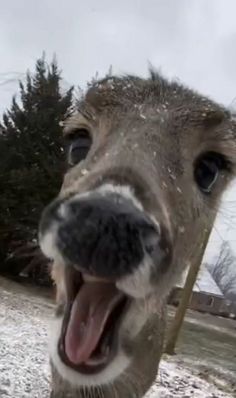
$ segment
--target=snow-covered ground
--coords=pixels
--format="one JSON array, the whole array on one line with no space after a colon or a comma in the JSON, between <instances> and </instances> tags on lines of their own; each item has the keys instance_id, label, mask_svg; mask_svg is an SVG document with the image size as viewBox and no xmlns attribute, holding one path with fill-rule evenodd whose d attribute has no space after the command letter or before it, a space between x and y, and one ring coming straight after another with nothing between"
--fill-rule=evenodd
<instances>
[{"instance_id":1,"label":"snow-covered ground","mask_svg":"<svg viewBox=\"0 0 236 398\"><path fill-rule=\"evenodd\" d=\"M49 397L50 375L47 353L47 332L48 324L53 312L53 303L46 295L40 296L36 295L35 290L7 282L0 277L0 398L44 398ZM206 376L206 372L200 372L193 374L189 361L184 359L184 355L169 358L164 357L161 364L160 374L156 383L147 395L147 398L172 398L170 397L183 398L228 398L236 396L234 392L230 393L228 385L227 394L218 384L214 383ZM190 324L194 327L194 321Z\"/></svg>"}]
</instances>

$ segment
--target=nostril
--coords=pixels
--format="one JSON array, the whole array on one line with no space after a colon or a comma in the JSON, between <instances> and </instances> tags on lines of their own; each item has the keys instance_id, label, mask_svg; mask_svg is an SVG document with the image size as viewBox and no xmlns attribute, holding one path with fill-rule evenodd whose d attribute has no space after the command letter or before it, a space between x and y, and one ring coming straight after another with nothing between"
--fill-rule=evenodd
<instances>
[{"instance_id":1,"label":"nostril","mask_svg":"<svg viewBox=\"0 0 236 398\"><path fill-rule=\"evenodd\" d=\"M146 224L141 230L141 238L143 246L143 251L150 256L153 262L158 268L161 273L165 273L168 269L172 259L173 253L173 249L170 237L168 232L164 226L152 224Z\"/></svg>"},{"instance_id":2,"label":"nostril","mask_svg":"<svg viewBox=\"0 0 236 398\"><path fill-rule=\"evenodd\" d=\"M151 225L149 225L142 228L141 235L143 246L146 252L150 255L152 255L155 251L158 246L159 246L160 240L160 234L158 230L153 226Z\"/></svg>"}]
</instances>

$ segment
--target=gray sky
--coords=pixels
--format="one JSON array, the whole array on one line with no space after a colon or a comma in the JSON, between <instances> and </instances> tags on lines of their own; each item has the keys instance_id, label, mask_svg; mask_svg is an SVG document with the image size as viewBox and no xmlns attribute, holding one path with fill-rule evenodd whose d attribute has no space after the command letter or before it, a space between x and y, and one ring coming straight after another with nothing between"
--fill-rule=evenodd
<instances>
[{"instance_id":1,"label":"gray sky","mask_svg":"<svg viewBox=\"0 0 236 398\"><path fill-rule=\"evenodd\" d=\"M108 71L111 64L115 73L129 72L146 76L148 61L169 77L177 77L190 86L224 104L229 107L236 97L236 0L121 0L114 2L110 0L36 0L0 0L0 113L10 104L12 94L17 93L17 85L14 78L23 74L28 68L33 69L36 60L45 49L48 59L56 52L66 83L84 85L97 71L101 76ZM236 190L234 187L228 197L229 203L224 205L212 239L213 243L209 248L208 253L215 252L215 244L223 239L235 240L236 230L232 229L232 216L236 214Z\"/></svg>"}]
</instances>

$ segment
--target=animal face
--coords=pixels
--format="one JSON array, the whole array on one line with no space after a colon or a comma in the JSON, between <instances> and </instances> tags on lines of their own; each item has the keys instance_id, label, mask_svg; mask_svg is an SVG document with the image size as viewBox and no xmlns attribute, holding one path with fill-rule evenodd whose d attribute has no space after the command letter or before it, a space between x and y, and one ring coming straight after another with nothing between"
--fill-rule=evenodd
<instances>
[{"instance_id":1,"label":"animal face","mask_svg":"<svg viewBox=\"0 0 236 398\"><path fill-rule=\"evenodd\" d=\"M235 175L236 153L236 127L229 112L206 98L174 82L170 83L152 71L149 79L143 79L130 76L122 78L108 78L91 85L82 101L78 105L78 110L66 123L64 131L68 158L68 167L60 194L44 211L40 225L40 242L43 252L54 261L52 274L57 286L58 308L52 334L51 351L51 360L58 374L74 388L104 386L112 383L119 390L127 379L124 396L131 397L132 388L136 383L141 396L147 389L155 377L161 352L163 323L162 314L165 301L173 284L181 277L182 272L201 245L203 233L212 223L223 192Z\"/></svg>"}]
</instances>

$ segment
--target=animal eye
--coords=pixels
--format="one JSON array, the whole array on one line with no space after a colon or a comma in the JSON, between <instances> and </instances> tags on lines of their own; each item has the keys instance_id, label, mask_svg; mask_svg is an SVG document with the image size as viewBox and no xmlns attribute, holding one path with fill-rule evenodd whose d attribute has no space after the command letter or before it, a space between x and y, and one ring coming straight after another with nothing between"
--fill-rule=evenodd
<instances>
[{"instance_id":1,"label":"animal eye","mask_svg":"<svg viewBox=\"0 0 236 398\"><path fill-rule=\"evenodd\" d=\"M92 144L92 140L89 132L85 129L78 129L71 134L70 133L68 137L66 137L67 141L67 159L69 166L73 166L77 164L86 158L90 149Z\"/></svg>"},{"instance_id":2,"label":"animal eye","mask_svg":"<svg viewBox=\"0 0 236 398\"><path fill-rule=\"evenodd\" d=\"M201 155L197 160L195 164L194 173L194 177L197 184L201 191L206 194L210 194L219 177L222 170L227 170L229 165L226 159L223 155L213 152L208 152L208 153Z\"/></svg>"}]
</instances>

